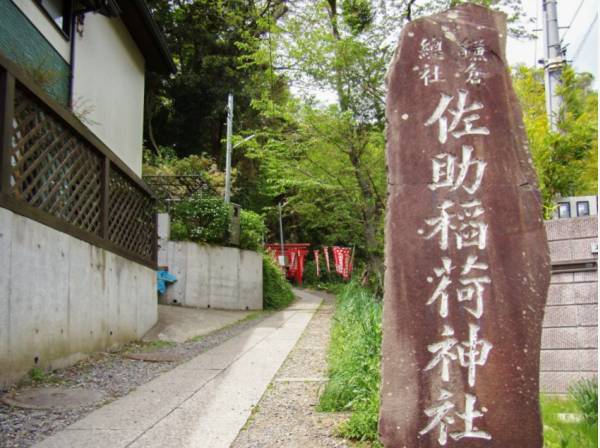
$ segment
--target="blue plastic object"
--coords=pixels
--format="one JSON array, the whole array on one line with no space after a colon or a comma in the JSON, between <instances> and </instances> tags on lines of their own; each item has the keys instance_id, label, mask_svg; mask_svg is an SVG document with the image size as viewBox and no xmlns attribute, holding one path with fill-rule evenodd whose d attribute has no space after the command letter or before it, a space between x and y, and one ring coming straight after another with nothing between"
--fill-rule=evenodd
<instances>
[{"instance_id":1,"label":"blue plastic object","mask_svg":"<svg viewBox=\"0 0 600 448\"><path fill-rule=\"evenodd\" d=\"M164 294L168 283L173 283L177 281L177 278L172 274L167 271L163 270L159 270L157 273L157 287L159 294Z\"/></svg>"}]
</instances>

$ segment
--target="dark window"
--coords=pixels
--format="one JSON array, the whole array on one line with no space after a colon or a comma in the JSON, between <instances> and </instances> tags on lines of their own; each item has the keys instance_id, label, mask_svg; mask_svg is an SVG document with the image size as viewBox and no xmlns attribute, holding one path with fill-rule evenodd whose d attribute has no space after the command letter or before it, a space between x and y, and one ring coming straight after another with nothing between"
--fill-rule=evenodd
<instances>
[{"instance_id":1,"label":"dark window","mask_svg":"<svg viewBox=\"0 0 600 448\"><path fill-rule=\"evenodd\" d=\"M70 35L71 27L71 0L34 0L41 8L48 17L67 37Z\"/></svg>"},{"instance_id":2,"label":"dark window","mask_svg":"<svg viewBox=\"0 0 600 448\"><path fill-rule=\"evenodd\" d=\"M560 202L558 205L558 217L561 218L570 218L571 216L570 208L570 204L567 202Z\"/></svg>"},{"instance_id":3,"label":"dark window","mask_svg":"<svg viewBox=\"0 0 600 448\"><path fill-rule=\"evenodd\" d=\"M577 216L589 216L590 214L589 206L589 202L587 201L578 201L576 205L577 207Z\"/></svg>"}]
</instances>

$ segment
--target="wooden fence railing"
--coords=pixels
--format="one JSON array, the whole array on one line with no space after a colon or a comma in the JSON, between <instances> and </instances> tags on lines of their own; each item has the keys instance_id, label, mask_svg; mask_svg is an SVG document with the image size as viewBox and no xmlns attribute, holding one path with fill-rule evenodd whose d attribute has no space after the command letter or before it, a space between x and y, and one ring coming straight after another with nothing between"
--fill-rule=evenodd
<instances>
[{"instance_id":1,"label":"wooden fence railing","mask_svg":"<svg viewBox=\"0 0 600 448\"><path fill-rule=\"evenodd\" d=\"M45 92L32 82L20 68L0 53L0 206L150 267L156 268L157 235L156 226L156 199L145 183L69 111L49 97Z\"/></svg>"}]
</instances>

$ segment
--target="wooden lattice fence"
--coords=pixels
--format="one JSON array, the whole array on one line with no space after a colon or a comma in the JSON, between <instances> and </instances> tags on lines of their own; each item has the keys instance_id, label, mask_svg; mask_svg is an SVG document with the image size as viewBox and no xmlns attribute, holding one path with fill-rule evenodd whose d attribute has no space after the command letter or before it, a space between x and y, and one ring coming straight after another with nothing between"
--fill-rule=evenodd
<instances>
[{"instance_id":1,"label":"wooden lattice fence","mask_svg":"<svg viewBox=\"0 0 600 448\"><path fill-rule=\"evenodd\" d=\"M0 55L0 206L4 207L96 245L152 267L156 267L156 200L150 189L94 135L66 109L55 102L36 86L12 63Z\"/></svg>"}]
</instances>

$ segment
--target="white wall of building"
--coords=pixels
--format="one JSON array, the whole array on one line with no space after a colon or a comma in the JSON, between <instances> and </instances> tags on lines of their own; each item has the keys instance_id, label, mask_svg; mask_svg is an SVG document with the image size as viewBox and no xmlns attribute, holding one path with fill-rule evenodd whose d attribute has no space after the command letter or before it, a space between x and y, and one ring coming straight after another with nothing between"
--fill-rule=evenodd
<instances>
[{"instance_id":1,"label":"white wall of building","mask_svg":"<svg viewBox=\"0 0 600 448\"><path fill-rule=\"evenodd\" d=\"M142 159L143 117L145 62L141 53L120 18L108 18L99 14L86 14L83 29L83 36L75 33L73 108L91 130L137 174L141 176Z\"/></svg>"},{"instance_id":2,"label":"white wall of building","mask_svg":"<svg viewBox=\"0 0 600 448\"><path fill-rule=\"evenodd\" d=\"M14 4L15 4L62 57L65 61L70 62L70 45L69 41L57 28L34 2L33 0L12 0Z\"/></svg>"},{"instance_id":3,"label":"white wall of building","mask_svg":"<svg viewBox=\"0 0 600 448\"><path fill-rule=\"evenodd\" d=\"M6 386L16 381L33 367L48 368L60 368L84 358L86 354L141 337L156 323L158 314L155 271L0 207L0 386Z\"/></svg>"}]
</instances>

